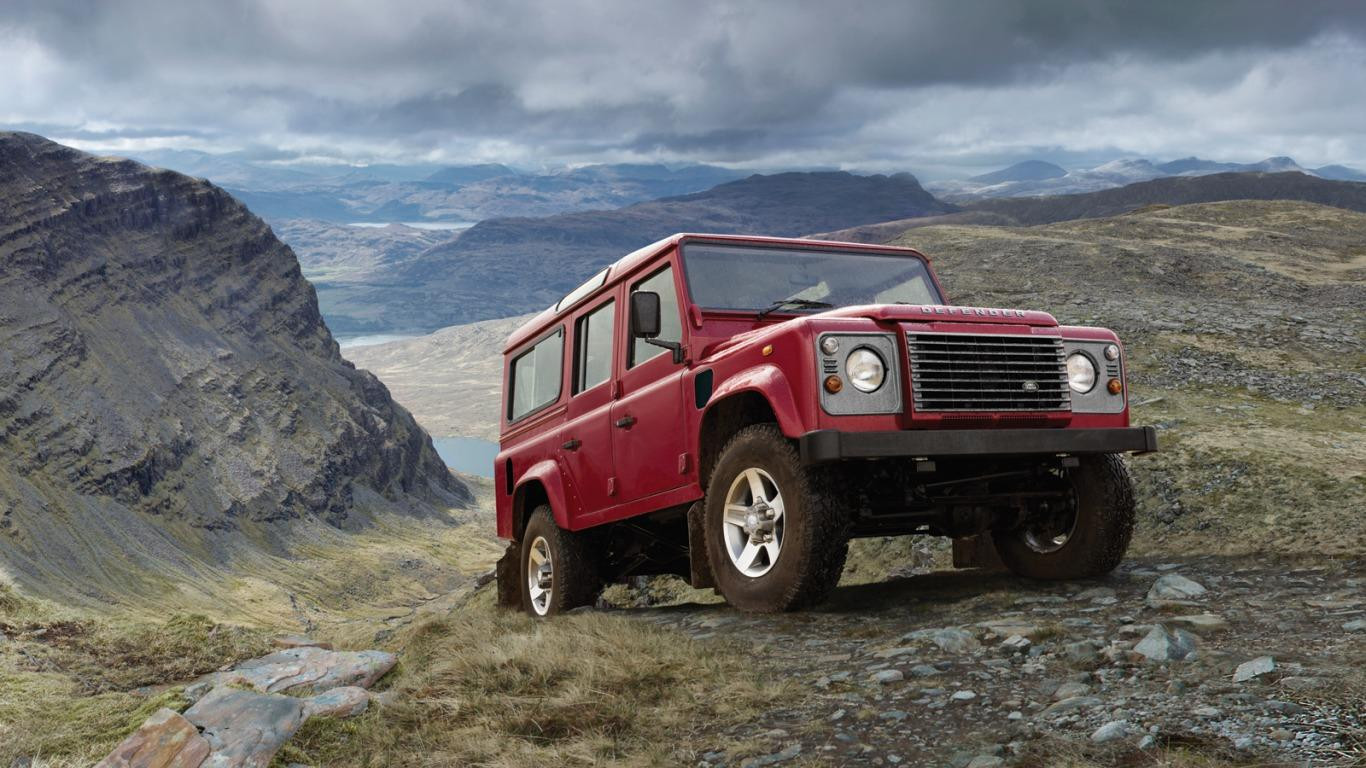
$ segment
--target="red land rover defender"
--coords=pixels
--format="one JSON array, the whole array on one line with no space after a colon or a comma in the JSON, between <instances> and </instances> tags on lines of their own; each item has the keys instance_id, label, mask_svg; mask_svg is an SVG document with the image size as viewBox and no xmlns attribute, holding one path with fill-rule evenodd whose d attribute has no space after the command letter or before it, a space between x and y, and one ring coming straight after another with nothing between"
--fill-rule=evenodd
<instances>
[{"instance_id":1,"label":"red land rover defender","mask_svg":"<svg viewBox=\"0 0 1366 768\"><path fill-rule=\"evenodd\" d=\"M925 256L911 249L806 240L688 234L674 236L639 250L603 270L510 336L506 346L500 452L496 458L497 534L512 542L498 569L500 599L542 617L592 602L603 583L635 575L673 573L718 590L733 606L750 611L783 611L819 602L839 580L850 537L925 534L954 537L956 555L968 552L965 543L989 541L1007 568L1028 578L1067 579L1101 575L1121 562L1135 519L1132 481L1118 453L1156 451L1154 429L1129 426L1124 350L1110 329L1064 326L1042 311L950 306Z\"/></svg>"}]
</instances>

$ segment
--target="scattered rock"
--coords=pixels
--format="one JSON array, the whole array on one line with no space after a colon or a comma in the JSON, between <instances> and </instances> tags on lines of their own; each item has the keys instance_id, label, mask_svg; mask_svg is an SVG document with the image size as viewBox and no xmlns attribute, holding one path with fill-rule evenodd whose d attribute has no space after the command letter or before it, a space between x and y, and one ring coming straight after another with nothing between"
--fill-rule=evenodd
<instances>
[{"instance_id":1,"label":"scattered rock","mask_svg":"<svg viewBox=\"0 0 1366 768\"><path fill-rule=\"evenodd\" d=\"M1069 682L1061 685L1054 693L1052 698L1057 701L1083 696L1091 692L1090 686L1086 684L1078 682Z\"/></svg>"},{"instance_id":2,"label":"scattered rock","mask_svg":"<svg viewBox=\"0 0 1366 768\"><path fill-rule=\"evenodd\" d=\"M1026 637L1022 635L1015 634L1006 638L1001 644L1002 649L1013 652L1019 653L1023 653L1027 651L1031 645L1031 641Z\"/></svg>"},{"instance_id":3,"label":"scattered rock","mask_svg":"<svg viewBox=\"0 0 1366 768\"><path fill-rule=\"evenodd\" d=\"M1157 579L1148 593L1147 598L1150 602L1173 601L1183 601L1202 596L1206 593L1206 589L1198 583L1177 573L1167 573Z\"/></svg>"},{"instance_id":4,"label":"scattered rock","mask_svg":"<svg viewBox=\"0 0 1366 768\"><path fill-rule=\"evenodd\" d=\"M337 718L347 718L361 714L367 709L369 702L369 693L366 689L355 686L342 686L304 699L304 713L306 718L317 716Z\"/></svg>"},{"instance_id":5,"label":"scattered rock","mask_svg":"<svg viewBox=\"0 0 1366 768\"><path fill-rule=\"evenodd\" d=\"M948 628L935 631L930 638L933 643L941 649L949 653L963 654L972 652L980 648L980 643L971 633L965 630L953 628Z\"/></svg>"},{"instance_id":6,"label":"scattered rock","mask_svg":"<svg viewBox=\"0 0 1366 768\"><path fill-rule=\"evenodd\" d=\"M1104 700L1094 696L1078 696L1059 701L1049 706L1041 713L1043 717L1050 717L1101 705Z\"/></svg>"},{"instance_id":7,"label":"scattered rock","mask_svg":"<svg viewBox=\"0 0 1366 768\"><path fill-rule=\"evenodd\" d=\"M964 703L972 701L977 698L977 694L971 690L960 690L955 692L949 697L952 701Z\"/></svg>"},{"instance_id":8,"label":"scattered rock","mask_svg":"<svg viewBox=\"0 0 1366 768\"><path fill-rule=\"evenodd\" d=\"M1169 630L1161 625L1155 625L1133 650L1151 661L1176 661L1188 658L1196 649L1198 642L1194 636L1181 629Z\"/></svg>"},{"instance_id":9,"label":"scattered rock","mask_svg":"<svg viewBox=\"0 0 1366 768\"><path fill-rule=\"evenodd\" d=\"M206 768L267 768L276 752L290 739L302 724L305 716L303 700L287 696L236 689L219 686L184 713L184 718L198 727L213 751L203 764Z\"/></svg>"},{"instance_id":10,"label":"scattered rock","mask_svg":"<svg viewBox=\"0 0 1366 768\"><path fill-rule=\"evenodd\" d=\"M1275 667L1274 659L1269 656L1264 656L1239 664L1233 675L1233 682L1244 682L1274 671Z\"/></svg>"},{"instance_id":11,"label":"scattered rock","mask_svg":"<svg viewBox=\"0 0 1366 768\"><path fill-rule=\"evenodd\" d=\"M1300 715L1308 712L1304 706L1294 702L1275 700L1267 700L1263 706L1270 711L1286 715Z\"/></svg>"},{"instance_id":12,"label":"scattered rock","mask_svg":"<svg viewBox=\"0 0 1366 768\"><path fill-rule=\"evenodd\" d=\"M157 711L134 732L127 737L107 756L97 764L95 768L198 768L210 754L210 744L189 720L172 710L163 708Z\"/></svg>"},{"instance_id":13,"label":"scattered rock","mask_svg":"<svg viewBox=\"0 0 1366 768\"><path fill-rule=\"evenodd\" d=\"M797 757L802 752L802 745L799 743L794 743L780 751L769 755L754 758L745 761L741 764L742 768L761 768L764 766L774 765Z\"/></svg>"},{"instance_id":14,"label":"scattered rock","mask_svg":"<svg viewBox=\"0 0 1366 768\"><path fill-rule=\"evenodd\" d=\"M880 684L884 685L904 680L904 674L901 670L895 669L885 669L875 672L872 676L872 680Z\"/></svg>"},{"instance_id":15,"label":"scattered rock","mask_svg":"<svg viewBox=\"0 0 1366 768\"><path fill-rule=\"evenodd\" d=\"M1220 629L1227 626L1227 622L1223 617L1209 613L1196 614L1172 617L1165 620L1169 623L1194 629Z\"/></svg>"},{"instance_id":16,"label":"scattered rock","mask_svg":"<svg viewBox=\"0 0 1366 768\"><path fill-rule=\"evenodd\" d=\"M1121 720L1114 720L1106 723L1095 730L1091 735L1090 740L1096 744L1102 744L1118 740L1123 738L1128 734L1129 728L1127 721Z\"/></svg>"},{"instance_id":17,"label":"scattered rock","mask_svg":"<svg viewBox=\"0 0 1366 768\"><path fill-rule=\"evenodd\" d=\"M1341 626L1345 631L1352 632L1359 632L1366 631L1366 619L1356 619L1345 623Z\"/></svg>"},{"instance_id":18,"label":"scattered rock","mask_svg":"<svg viewBox=\"0 0 1366 768\"><path fill-rule=\"evenodd\" d=\"M1076 665L1082 665L1092 663L1098 658L1101 647L1100 643L1088 639L1066 644L1062 650L1063 658L1070 663Z\"/></svg>"}]
</instances>

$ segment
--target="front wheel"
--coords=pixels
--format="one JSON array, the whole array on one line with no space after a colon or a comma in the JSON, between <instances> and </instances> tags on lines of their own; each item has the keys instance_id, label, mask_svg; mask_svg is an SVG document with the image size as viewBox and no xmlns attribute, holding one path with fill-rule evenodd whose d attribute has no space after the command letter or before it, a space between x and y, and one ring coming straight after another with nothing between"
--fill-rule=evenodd
<instances>
[{"instance_id":1,"label":"front wheel","mask_svg":"<svg viewBox=\"0 0 1366 768\"><path fill-rule=\"evenodd\" d=\"M1110 572L1121 562L1131 540L1135 517L1135 503L1132 479L1123 461L1116 455L1081 456L1079 466L1063 471L1064 502L1039 511L1014 530L997 532L992 535L1002 561L1014 573L1023 577L1045 580L1064 580L1096 577Z\"/></svg>"},{"instance_id":2,"label":"front wheel","mask_svg":"<svg viewBox=\"0 0 1366 768\"><path fill-rule=\"evenodd\" d=\"M847 551L847 516L825 476L801 465L797 451L774 424L758 424L739 430L724 448L709 481L705 499L705 529L708 556L718 589L730 604L742 610L757 612L786 611L821 602L840 579Z\"/></svg>"},{"instance_id":3,"label":"front wheel","mask_svg":"<svg viewBox=\"0 0 1366 768\"><path fill-rule=\"evenodd\" d=\"M534 617L545 617L558 614L592 602L600 585L599 576L585 536L558 528L549 507L544 505L534 510L524 533L521 552L522 602L524 609Z\"/></svg>"}]
</instances>

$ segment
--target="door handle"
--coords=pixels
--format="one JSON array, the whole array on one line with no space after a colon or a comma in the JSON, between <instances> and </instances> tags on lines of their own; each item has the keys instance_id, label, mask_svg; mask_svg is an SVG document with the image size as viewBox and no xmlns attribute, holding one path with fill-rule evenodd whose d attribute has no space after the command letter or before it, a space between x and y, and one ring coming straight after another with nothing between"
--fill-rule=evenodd
<instances>
[{"instance_id":1,"label":"door handle","mask_svg":"<svg viewBox=\"0 0 1366 768\"><path fill-rule=\"evenodd\" d=\"M628 429L636 423L636 418L628 415L620 418L615 421L615 426L624 429Z\"/></svg>"},{"instance_id":2,"label":"door handle","mask_svg":"<svg viewBox=\"0 0 1366 768\"><path fill-rule=\"evenodd\" d=\"M581 445L581 441L577 439L570 439L562 444L562 449L573 452L578 450Z\"/></svg>"}]
</instances>

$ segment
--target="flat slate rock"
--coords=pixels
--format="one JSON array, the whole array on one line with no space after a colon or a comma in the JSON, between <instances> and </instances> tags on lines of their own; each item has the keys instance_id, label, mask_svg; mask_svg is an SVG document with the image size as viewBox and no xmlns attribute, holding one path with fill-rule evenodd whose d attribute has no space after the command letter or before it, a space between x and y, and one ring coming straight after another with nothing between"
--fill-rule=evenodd
<instances>
[{"instance_id":1,"label":"flat slate rock","mask_svg":"<svg viewBox=\"0 0 1366 768\"><path fill-rule=\"evenodd\" d=\"M392 668L397 660L393 654L375 650L354 652L329 650L311 646L281 650L256 659L243 662L232 669L212 676L216 685L237 685L268 693L289 692L304 694L326 691L333 688L347 686L369 687Z\"/></svg>"},{"instance_id":2,"label":"flat slate rock","mask_svg":"<svg viewBox=\"0 0 1366 768\"><path fill-rule=\"evenodd\" d=\"M97 764L95 768L198 768L210 754L210 744L189 720L172 710L163 708L157 711L134 732L127 737L107 756Z\"/></svg>"},{"instance_id":3,"label":"flat slate rock","mask_svg":"<svg viewBox=\"0 0 1366 768\"><path fill-rule=\"evenodd\" d=\"M199 728L212 750L202 765L206 768L268 768L276 752L291 739L305 719L304 700L292 697L224 687L217 687L186 711L183 718Z\"/></svg>"},{"instance_id":4,"label":"flat slate rock","mask_svg":"<svg viewBox=\"0 0 1366 768\"><path fill-rule=\"evenodd\" d=\"M369 702L369 693L366 689L356 686L343 686L315 695L304 700L305 714L306 719L316 716L339 718L347 718L361 714L367 709Z\"/></svg>"}]
</instances>

